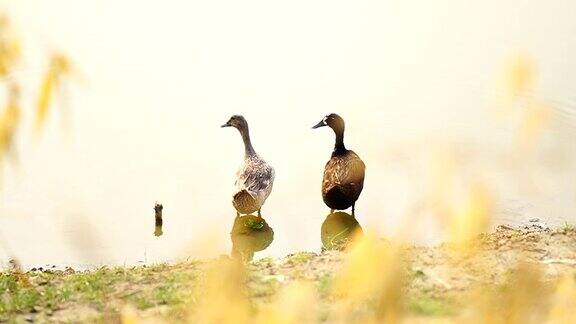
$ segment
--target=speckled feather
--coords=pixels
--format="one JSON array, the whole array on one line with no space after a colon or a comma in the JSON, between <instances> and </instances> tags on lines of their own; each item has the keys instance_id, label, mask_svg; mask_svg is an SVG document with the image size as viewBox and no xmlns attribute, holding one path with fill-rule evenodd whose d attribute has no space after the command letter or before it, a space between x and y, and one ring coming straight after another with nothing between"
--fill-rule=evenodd
<instances>
[{"instance_id":1,"label":"speckled feather","mask_svg":"<svg viewBox=\"0 0 576 324\"><path fill-rule=\"evenodd\" d=\"M273 168L269 165L260 157L256 154L246 156L243 163L237 173L237 179L235 184L236 188L236 193L234 196L233 203L236 209L241 213L251 213L260 209L270 194L272 190L275 173ZM248 199L242 193L248 193L252 199Z\"/></svg>"},{"instance_id":2,"label":"speckled feather","mask_svg":"<svg viewBox=\"0 0 576 324\"><path fill-rule=\"evenodd\" d=\"M363 188L365 172L365 165L355 152L348 150L345 154L335 155L328 161L325 167L324 175L322 185L322 194L326 201L327 199L327 195L332 189L336 188L340 190L344 195L348 197L350 201L350 205L358 199Z\"/></svg>"}]
</instances>

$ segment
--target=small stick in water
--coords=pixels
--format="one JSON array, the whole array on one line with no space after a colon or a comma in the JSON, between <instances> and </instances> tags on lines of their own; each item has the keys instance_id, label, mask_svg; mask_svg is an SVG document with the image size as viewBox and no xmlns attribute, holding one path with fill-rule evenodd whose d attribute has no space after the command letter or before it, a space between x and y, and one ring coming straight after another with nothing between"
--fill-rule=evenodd
<instances>
[{"instance_id":1,"label":"small stick in water","mask_svg":"<svg viewBox=\"0 0 576 324\"><path fill-rule=\"evenodd\" d=\"M156 203L154 208L155 214L155 230L154 235L158 237L162 235L163 233L162 229L163 221L162 217L163 205L161 204Z\"/></svg>"}]
</instances>

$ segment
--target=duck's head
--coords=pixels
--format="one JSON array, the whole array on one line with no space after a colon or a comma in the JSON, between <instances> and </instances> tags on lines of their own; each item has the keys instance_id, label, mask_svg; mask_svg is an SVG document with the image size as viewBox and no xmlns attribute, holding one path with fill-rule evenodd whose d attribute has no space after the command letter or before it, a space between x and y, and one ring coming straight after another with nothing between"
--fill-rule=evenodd
<instances>
[{"instance_id":1,"label":"duck's head","mask_svg":"<svg viewBox=\"0 0 576 324\"><path fill-rule=\"evenodd\" d=\"M345 127L344 120L337 114L333 113L324 117L319 123L312 127L314 129L325 126L329 126L331 128L335 131L339 132L343 132Z\"/></svg>"},{"instance_id":2,"label":"duck's head","mask_svg":"<svg viewBox=\"0 0 576 324\"><path fill-rule=\"evenodd\" d=\"M230 117L230 118L226 123L221 126L222 127L233 127L241 131L246 129L248 128L248 124L246 120L243 116L239 115L234 115Z\"/></svg>"}]
</instances>

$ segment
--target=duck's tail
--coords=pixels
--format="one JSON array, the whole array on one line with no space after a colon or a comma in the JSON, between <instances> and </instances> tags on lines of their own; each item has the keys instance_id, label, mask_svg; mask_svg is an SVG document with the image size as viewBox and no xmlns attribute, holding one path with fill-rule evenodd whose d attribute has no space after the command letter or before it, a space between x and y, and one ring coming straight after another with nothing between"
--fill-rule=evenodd
<instances>
[{"instance_id":1,"label":"duck's tail","mask_svg":"<svg viewBox=\"0 0 576 324\"><path fill-rule=\"evenodd\" d=\"M253 195L248 191L244 189L236 193L233 197L233 204L236 210L241 214L250 214L258 210L260 206L259 206L257 201Z\"/></svg>"},{"instance_id":2,"label":"duck's tail","mask_svg":"<svg viewBox=\"0 0 576 324\"><path fill-rule=\"evenodd\" d=\"M333 209L339 210L343 210L351 207L354 201L358 198L354 196L354 192L351 192L349 186L336 185L331 188L323 194L323 199L326 205Z\"/></svg>"}]
</instances>

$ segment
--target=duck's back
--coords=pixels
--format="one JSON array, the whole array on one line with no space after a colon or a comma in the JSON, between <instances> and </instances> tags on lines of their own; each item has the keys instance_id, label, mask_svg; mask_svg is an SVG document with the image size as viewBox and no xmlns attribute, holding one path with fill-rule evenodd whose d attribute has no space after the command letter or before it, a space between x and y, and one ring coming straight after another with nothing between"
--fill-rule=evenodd
<instances>
[{"instance_id":1,"label":"duck's back","mask_svg":"<svg viewBox=\"0 0 576 324\"><path fill-rule=\"evenodd\" d=\"M358 198L363 188L365 172L365 165L355 152L348 150L343 154L333 155L326 165L325 168L322 186L322 193L325 203L330 207L336 209L345 209L351 206Z\"/></svg>"},{"instance_id":2,"label":"duck's back","mask_svg":"<svg viewBox=\"0 0 576 324\"><path fill-rule=\"evenodd\" d=\"M253 155L246 157L237 174L236 189L233 201L234 206L240 213L247 214L252 213L261 208L267 198L270 194L272 190L275 173L273 168L257 155Z\"/></svg>"}]
</instances>

